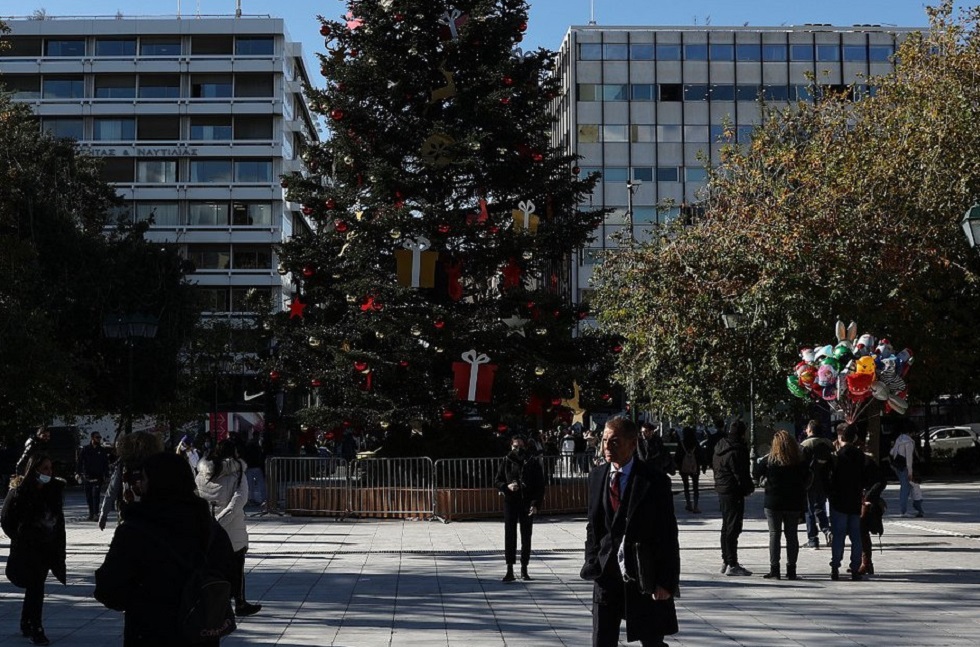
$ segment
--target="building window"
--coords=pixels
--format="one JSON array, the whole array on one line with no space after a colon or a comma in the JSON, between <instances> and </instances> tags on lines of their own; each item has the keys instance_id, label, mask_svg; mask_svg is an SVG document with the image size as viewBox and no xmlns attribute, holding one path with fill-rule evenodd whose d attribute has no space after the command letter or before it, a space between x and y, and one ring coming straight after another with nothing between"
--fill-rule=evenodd
<instances>
[{"instance_id":1,"label":"building window","mask_svg":"<svg viewBox=\"0 0 980 647\"><path fill-rule=\"evenodd\" d=\"M709 95L713 101L735 101L735 85L719 84L721 85L714 85L710 86Z\"/></svg>"},{"instance_id":2,"label":"building window","mask_svg":"<svg viewBox=\"0 0 980 647\"><path fill-rule=\"evenodd\" d=\"M705 182L707 179L707 170L702 167L685 167L685 181L693 183Z\"/></svg>"},{"instance_id":3,"label":"building window","mask_svg":"<svg viewBox=\"0 0 980 647\"><path fill-rule=\"evenodd\" d=\"M737 126L735 134L737 143L747 143L751 142L756 126L752 125L747 125L743 126Z\"/></svg>"},{"instance_id":4,"label":"building window","mask_svg":"<svg viewBox=\"0 0 980 647\"><path fill-rule=\"evenodd\" d=\"M81 57L85 55L85 39L50 39L45 41L44 55L52 57Z\"/></svg>"},{"instance_id":5,"label":"building window","mask_svg":"<svg viewBox=\"0 0 980 647\"><path fill-rule=\"evenodd\" d=\"M77 140L83 139L83 120L80 118L42 118L42 129L57 138L69 138Z\"/></svg>"},{"instance_id":6,"label":"building window","mask_svg":"<svg viewBox=\"0 0 980 647\"><path fill-rule=\"evenodd\" d=\"M8 75L4 74L2 78L5 90L13 94L15 99L20 100L32 100L41 98L41 81L40 77L33 75Z\"/></svg>"},{"instance_id":7,"label":"building window","mask_svg":"<svg viewBox=\"0 0 980 647\"><path fill-rule=\"evenodd\" d=\"M220 55L225 56L233 53L233 44L234 40L232 36L204 35L195 35L191 37L191 51L192 55Z\"/></svg>"},{"instance_id":8,"label":"building window","mask_svg":"<svg viewBox=\"0 0 980 647\"><path fill-rule=\"evenodd\" d=\"M635 143L645 143L654 141L655 127L652 125L635 124L631 126L631 141Z\"/></svg>"},{"instance_id":9,"label":"building window","mask_svg":"<svg viewBox=\"0 0 980 647\"><path fill-rule=\"evenodd\" d=\"M628 44L614 44L610 43L603 45L603 56L605 60L627 60L629 55Z\"/></svg>"},{"instance_id":10,"label":"building window","mask_svg":"<svg viewBox=\"0 0 980 647\"><path fill-rule=\"evenodd\" d=\"M136 80L134 75L96 75L95 80L95 97L102 99L130 99L135 97L136 93Z\"/></svg>"},{"instance_id":11,"label":"building window","mask_svg":"<svg viewBox=\"0 0 980 647\"><path fill-rule=\"evenodd\" d=\"M734 46L730 44L711 44L709 47L709 52L710 60L715 61L734 61Z\"/></svg>"},{"instance_id":12,"label":"building window","mask_svg":"<svg viewBox=\"0 0 980 647\"><path fill-rule=\"evenodd\" d=\"M41 55L42 51L42 42L40 38L11 37L9 38L5 37L4 42L7 47L0 50L0 57L24 57L35 58Z\"/></svg>"},{"instance_id":13,"label":"building window","mask_svg":"<svg viewBox=\"0 0 980 647\"><path fill-rule=\"evenodd\" d=\"M625 167L604 167L603 172L604 180L608 182L626 182L628 179L628 169Z\"/></svg>"},{"instance_id":14,"label":"building window","mask_svg":"<svg viewBox=\"0 0 980 647\"><path fill-rule=\"evenodd\" d=\"M694 61L704 61L708 60L708 44L688 44L684 46L685 60Z\"/></svg>"},{"instance_id":15,"label":"building window","mask_svg":"<svg viewBox=\"0 0 980 647\"><path fill-rule=\"evenodd\" d=\"M181 45L179 37L166 37L158 38L144 37L140 39L140 56L168 56L172 57L181 55Z\"/></svg>"},{"instance_id":16,"label":"building window","mask_svg":"<svg viewBox=\"0 0 980 647\"><path fill-rule=\"evenodd\" d=\"M193 226L228 226L228 206L226 203L206 202L192 202L188 204L188 214L189 224Z\"/></svg>"},{"instance_id":17,"label":"building window","mask_svg":"<svg viewBox=\"0 0 980 647\"><path fill-rule=\"evenodd\" d=\"M231 141L232 137L232 118L229 116L192 116L190 123L190 139L196 141Z\"/></svg>"},{"instance_id":18,"label":"building window","mask_svg":"<svg viewBox=\"0 0 980 647\"><path fill-rule=\"evenodd\" d=\"M849 62L866 62L868 58L867 53L867 48L863 45L843 45L843 60Z\"/></svg>"},{"instance_id":19,"label":"building window","mask_svg":"<svg viewBox=\"0 0 980 647\"><path fill-rule=\"evenodd\" d=\"M682 141L682 130L680 125L665 124L656 126L657 137L657 141L663 143L678 143Z\"/></svg>"},{"instance_id":20,"label":"building window","mask_svg":"<svg viewBox=\"0 0 980 647\"><path fill-rule=\"evenodd\" d=\"M602 59L602 45L597 43L579 43L579 60L592 61L597 61Z\"/></svg>"},{"instance_id":21,"label":"building window","mask_svg":"<svg viewBox=\"0 0 980 647\"><path fill-rule=\"evenodd\" d=\"M695 126L684 126L684 138L687 143L709 143L709 130L707 126L701 125Z\"/></svg>"},{"instance_id":22,"label":"building window","mask_svg":"<svg viewBox=\"0 0 980 647\"><path fill-rule=\"evenodd\" d=\"M231 207L232 221L232 225L237 226L271 226L272 222L272 205L269 203L251 203L233 202Z\"/></svg>"},{"instance_id":23,"label":"building window","mask_svg":"<svg viewBox=\"0 0 980 647\"><path fill-rule=\"evenodd\" d=\"M634 181L649 182L653 182L653 171L652 167L634 167L632 170L632 178Z\"/></svg>"},{"instance_id":24,"label":"building window","mask_svg":"<svg viewBox=\"0 0 980 647\"><path fill-rule=\"evenodd\" d=\"M221 313L228 312L229 308L229 297L227 288L197 287L197 291L199 296L199 303L201 304L202 312L212 312ZM194 262L193 256L189 253L188 260Z\"/></svg>"},{"instance_id":25,"label":"building window","mask_svg":"<svg viewBox=\"0 0 980 647\"><path fill-rule=\"evenodd\" d=\"M808 102L813 100L813 91L811 86L807 85L794 86L795 98L798 101L804 101Z\"/></svg>"},{"instance_id":26,"label":"building window","mask_svg":"<svg viewBox=\"0 0 980 647\"><path fill-rule=\"evenodd\" d=\"M600 100L600 94L598 90L599 86L596 84L589 84L579 83L577 86L577 101L592 102Z\"/></svg>"},{"instance_id":27,"label":"building window","mask_svg":"<svg viewBox=\"0 0 980 647\"><path fill-rule=\"evenodd\" d=\"M234 163L234 178L236 182L249 183L268 183L272 181L272 164L271 160L236 160Z\"/></svg>"},{"instance_id":28,"label":"building window","mask_svg":"<svg viewBox=\"0 0 980 647\"><path fill-rule=\"evenodd\" d=\"M789 86L781 85L766 85L762 87L763 93L763 97L768 101L774 101L785 102L790 100L790 90Z\"/></svg>"},{"instance_id":29,"label":"building window","mask_svg":"<svg viewBox=\"0 0 980 647\"><path fill-rule=\"evenodd\" d=\"M136 39L109 39L97 38L95 41L95 55L100 57L123 56L135 56L136 52Z\"/></svg>"},{"instance_id":30,"label":"building window","mask_svg":"<svg viewBox=\"0 0 980 647\"><path fill-rule=\"evenodd\" d=\"M704 84L685 84L683 87L683 101L707 101L709 94L709 86Z\"/></svg>"},{"instance_id":31,"label":"building window","mask_svg":"<svg viewBox=\"0 0 980 647\"><path fill-rule=\"evenodd\" d=\"M270 56L274 54L274 39L271 37L246 37L238 36L235 42L235 54L241 56Z\"/></svg>"},{"instance_id":32,"label":"building window","mask_svg":"<svg viewBox=\"0 0 980 647\"><path fill-rule=\"evenodd\" d=\"M818 44L816 47L816 60L819 62L835 62L840 60L840 49L838 45L824 45Z\"/></svg>"},{"instance_id":33,"label":"building window","mask_svg":"<svg viewBox=\"0 0 980 647\"><path fill-rule=\"evenodd\" d=\"M173 183L177 182L177 161L172 159L153 159L151 160L137 160L137 182L143 183L162 184Z\"/></svg>"},{"instance_id":34,"label":"building window","mask_svg":"<svg viewBox=\"0 0 980 647\"><path fill-rule=\"evenodd\" d=\"M97 141L132 141L135 137L135 119L131 118L95 118L93 121L93 139Z\"/></svg>"},{"instance_id":35,"label":"building window","mask_svg":"<svg viewBox=\"0 0 980 647\"><path fill-rule=\"evenodd\" d=\"M787 46L783 44L762 44L762 60L768 62L782 62L787 61Z\"/></svg>"},{"instance_id":36,"label":"building window","mask_svg":"<svg viewBox=\"0 0 980 647\"><path fill-rule=\"evenodd\" d=\"M656 172L656 177L658 182L677 182L679 177L678 167L657 167Z\"/></svg>"},{"instance_id":37,"label":"building window","mask_svg":"<svg viewBox=\"0 0 980 647\"><path fill-rule=\"evenodd\" d=\"M868 58L869 62L884 63L890 62L890 58L894 53L894 48L890 45L870 45L868 52Z\"/></svg>"},{"instance_id":38,"label":"building window","mask_svg":"<svg viewBox=\"0 0 980 647\"><path fill-rule=\"evenodd\" d=\"M657 211L656 207L650 206L638 206L633 209L632 219L634 224L651 224L656 222L657 216Z\"/></svg>"},{"instance_id":39,"label":"building window","mask_svg":"<svg viewBox=\"0 0 980 647\"><path fill-rule=\"evenodd\" d=\"M743 62L756 62L761 60L761 46L758 44L737 44L735 50L736 60Z\"/></svg>"},{"instance_id":40,"label":"building window","mask_svg":"<svg viewBox=\"0 0 980 647\"><path fill-rule=\"evenodd\" d=\"M602 126L602 142L618 143L627 142L627 125L623 124L606 124Z\"/></svg>"},{"instance_id":41,"label":"building window","mask_svg":"<svg viewBox=\"0 0 980 647\"><path fill-rule=\"evenodd\" d=\"M234 96L243 98L260 97L274 97L274 92L273 77L269 74L238 74L235 78Z\"/></svg>"},{"instance_id":42,"label":"building window","mask_svg":"<svg viewBox=\"0 0 980 647\"><path fill-rule=\"evenodd\" d=\"M711 143L729 143L731 140L731 133L730 129L726 130L725 126L719 125L711 125L709 128L709 137Z\"/></svg>"},{"instance_id":43,"label":"building window","mask_svg":"<svg viewBox=\"0 0 980 647\"><path fill-rule=\"evenodd\" d=\"M735 100L740 101L755 101L759 98L760 88L758 85L737 85L735 88Z\"/></svg>"},{"instance_id":44,"label":"building window","mask_svg":"<svg viewBox=\"0 0 980 647\"><path fill-rule=\"evenodd\" d=\"M108 157L110 158L103 158L100 174L102 180L109 183L132 183L134 180L134 167L132 158Z\"/></svg>"},{"instance_id":45,"label":"building window","mask_svg":"<svg viewBox=\"0 0 980 647\"><path fill-rule=\"evenodd\" d=\"M814 59L813 50L813 44L809 43L805 44L793 44L790 48L790 60L794 62L800 62L811 61Z\"/></svg>"},{"instance_id":46,"label":"building window","mask_svg":"<svg viewBox=\"0 0 980 647\"><path fill-rule=\"evenodd\" d=\"M683 100L683 86L680 84L659 84L658 89L659 101L664 102L679 102Z\"/></svg>"},{"instance_id":47,"label":"building window","mask_svg":"<svg viewBox=\"0 0 980 647\"><path fill-rule=\"evenodd\" d=\"M652 84L631 84L631 96L633 101L651 101L655 100L655 86Z\"/></svg>"},{"instance_id":48,"label":"building window","mask_svg":"<svg viewBox=\"0 0 980 647\"><path fill-rule=\"evenodd\" d=\"M678 44L658 44L656 47L656 60L661 61L681 61L682 46Z\"/></svg>"},{"instance_id":49,"label":"building window","mask_svg":"<svg viewBox=\"0 0 980 647\"><path fill-rule=\"evenodd\" d=\"M225 160L209 159L211 160L192 159L190 162L190 172L189 181L195 183L230 183L232 180L232 165L230 160Z\"/></svg>"},{"instance_id":50,"label":"building window","mask_svg":"<svg viewBox=\"0 0 980 647\"><path fill-rule=\"evenodd\" d=\"M654 60L654 48L653 44L640 43L630 44L630 60Z\"/></svg>"},{"instance_id":51,"label":"building window","mask_svg":"<svg viewBox=\"0 0 980 647\"><path fill-rule=\"evenodd\" d=\"M271 140L273 137L273 127L272 118L267 116L236 116L234 122L234 140Z\"/></svg>"},{"instance_id":52,"label":"building window","mask_svg":"<svg viewBox=\"0 0 980 647\"><path fill-rule=\"evenodd\" d=\"M179 117L161 116L140 116L137 125L137 139L140 141L157 141L176 140L180 138L180 124Z\"/></svg>"},{"instance_id":53,"label":"building window","mask_svg":"<svg viewBox=\"0 0 980 647\"><path fill-rule=\"evenodd\" d=\"M270 246L258 246L236 245L233 251L233 262L232 267L237 270L268 270L272 268L272 251Z\"/></svg>"},{"instance_id":54,"label":"building window","mask_svg":"<svg viewBox=\"0 0 980 647\"><path fill-rule=\"evenodd\" d=\"M581 144L586 144L599 143L600 139L599 134L599 124L579 124L578 129L578 142Z\"/></svg>"},{"instance_id":55,"label":"building window","mask_svg":"<svg viewBox=\"0 0 980 647\"><path fill-rule=\"evenodd\" d=\"M629 86L625 84L604 84L602 87L602 101L628 101L629 95Z\"/></svg>"},{"instance_id":56,"label":"building window","mask_svg":"<svg viewBox=\"0 0 980 647\"><path fill-rule=\"evenodd\" d=\"M212 75L193 75L191 82L191 97L196 98L227 98L233 95L232 75L218 74Z\"/></svg>"},{"instance_id":57,"label":"building window","mask_svg":"<svg viewBox=\"0 0 980 647\"><path fill-rule=\"evenodd\" d=\"M267 287L232 287L231 292L231 311L239 313L255 312L257 307L263 311L271 311L272 306L275 295L274 291ZM254 348L254 345L246 348Z\"/></svg>"},{"instance_id":58,"label":"building window","mask_svg":"<svg viewBox=\"0 0 980 647\"><path fill-rule=\"evenodd\" d=\"M77 99L84 98L84 82L82 77L45 77L42 82L42 98L47 99Z\"/></svg>"},{"instance_id":59,"label":"building window","mask_svg":"<svg viewBox=\"0 0 980 647\"><path fill-rule=\"evenodd\" d=\"M180 79L179 75L141 75L139 81L139 97L149 99L171 99L180 98L181 94L180 89Z\"/></svg>"},{"instance_id":60,"label":"building window","mask_svg":"<svg viewBox=\"0 0 980 647\"><path fill-rule=\"evenodd\" d=\"M226 270L230 269L230 251L227 245L188 245L188 260L194 263L198 270Z\"/></svg>"},{"instance_id":61,"label":"building window","mask_svg":"<svg viewBox=\"0 0 980 647\"><path fill-rule=\"evenodd\" d=\"M154 225L162 227L172 227L180 225L179 216L179 210L177 202L141 202L136 205L136 217L137 221L147 221L152 219Z\"/></svg>"}]
</instances>

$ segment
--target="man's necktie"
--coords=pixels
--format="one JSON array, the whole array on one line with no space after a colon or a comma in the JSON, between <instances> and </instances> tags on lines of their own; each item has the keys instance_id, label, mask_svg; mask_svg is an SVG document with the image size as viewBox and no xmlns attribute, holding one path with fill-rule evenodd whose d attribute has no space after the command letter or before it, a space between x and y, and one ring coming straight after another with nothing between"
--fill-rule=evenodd
<instances>
[{"instance_id":1,"label":"man's necktie","mask_svg":"<svg viewBox=\"0 0 980 647\"><path fill-rule=\"evenodd\" d=\"M610 503L613 514L616 514L619 508L621 501L620 480L621 472L618 470L612 472L611 476L611 480L609 488L610 492Z\"/></svg>"}]
</instances>

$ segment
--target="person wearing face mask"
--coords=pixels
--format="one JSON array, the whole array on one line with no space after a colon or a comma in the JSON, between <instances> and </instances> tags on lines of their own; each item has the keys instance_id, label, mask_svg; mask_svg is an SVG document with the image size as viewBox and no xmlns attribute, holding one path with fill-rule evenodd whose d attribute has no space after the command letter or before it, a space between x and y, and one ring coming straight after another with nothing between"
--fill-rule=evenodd
<instances>
[{"instance_id":1,"label":"person wearing face mask","mask_svg":"<svg viewBox=\"0 0 980 647\"><path fill-rule=\"evenodd\" d=\"M28 458L23 474L14 477L0 513L0 527L10 539L10 548L5 571L6 577L14 586L25 589L20 624L21 633L37 645L50 645L42 625L42 614L45 582L49 570L62 584L66 584L66 534L63 507L64 480L52 477L52 462L45 453L35 453Z\"/></svg>"},{"instance_id":2,"label":"person wearing face mask","mask_svg":"<svg viewBox=\"0 0 980 647\"><path fill-rule=\"evenodd\" d=\"M502 581L511 582L515 580L514 569L516 558L517 528L519 524L521 539L521 576L523 580L529 580L528 567L530 556L533 519L542 501L545 489L543 472L539 461L530 455L523 436L515 436L511 442L511 450L501 463L496 476L495 485L504 498L505 544L505 558L507 569Z\"/></svg>"}]
</instances>

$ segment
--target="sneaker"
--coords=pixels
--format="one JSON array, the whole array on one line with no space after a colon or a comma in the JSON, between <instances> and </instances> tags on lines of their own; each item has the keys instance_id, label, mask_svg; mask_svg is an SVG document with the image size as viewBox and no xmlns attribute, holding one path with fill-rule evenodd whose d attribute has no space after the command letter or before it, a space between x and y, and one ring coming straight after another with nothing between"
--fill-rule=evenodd
<instances>
[{"instance_id":1,"label":"sneaker","mask_svg":"<svg viewBox=\"0 0 980 647\"><path fill-rule=\"evenodd\" d=\"M722 568L721 566L720 574L724 575L727 574L728 566L727 564L723 564Z\"/></svg>"},{"instance_id":2,"label":"sneaker","mask_svg":"<svg viewBox=\"0 0 980 647\"><path fill-rule=\"evenodd\" d=\"M42 627L39 625L34 627L31 636L31 643L37 645L50 645L50 640L46 636Z\"/></svg>"},{"instance_id":3,"label":"sneaker","mask_svg":"<svg viewBox=\"0 0 980 647\"><path fill-rule=\"evenodd\" d=\"M261 604L255 604L244 602L244 603L235 605L235 615L239 617L244 617L253 615L257 613L261 610L262 606Z\"/></svg>"},{"instance_id":4,"label":"sneaker","mask_svg":"<svg viewBox=\"0 0 980 647\"><path fill-rule=\"evenodd\" d=\"M805 547L814 549L818 549L819 547L819 543L818 539L814 538L809 540L805 546Z\"/></svg>"},{"instance_id":5,"label":"sneaker","mask_svg":"<svg viewBox=\"0 0 980 647\"><path fill-rule=\"evenodd\" d=\"M921 512L917 512L914 516L917 518L920 518L924 517L924 513L920 511Z\"/></svg>"},{"instance_id":6,"label":"sneaker","mask_svg":"<svg viewBox=\"0 0 980 647\"><path fill-rule=\"evenodd\" d=\"M750 576L753 574L739 564L734 565L729 567L727 571L726 575L731 576Z\"/></svg>"},{"instance_id":7,"label":"sneaker","mask_svg":"<svg viewBox=\"0 0 980 647\"><path fill-rule=\"evenodd\" d=\"M856 571L852 571L851 574L851 580L854 581L859 581L863 580L863 577L860 572Z\"/></svg>"},{"instance_id":8,"label":"sneaker","mask_svg":"<svg viewBox=\"0 0 980 647\"><path fill-rule=\"evenodd\" d=\"M840 580L839 579L839 569L836 567L832 567L831 570L831 580L836 581Z\"/></svg>"},{"instance_id":9,"label":"sneaker","mask_svg":"<svg viewBox=\"0 0 980 647\"><path fill-rule=\"evenodd\" d=\"M832 543L832 534L830 529L825 529L821 532L823 532L825 539L825 545L830 546Z\"/></svg>"}]
</instances>

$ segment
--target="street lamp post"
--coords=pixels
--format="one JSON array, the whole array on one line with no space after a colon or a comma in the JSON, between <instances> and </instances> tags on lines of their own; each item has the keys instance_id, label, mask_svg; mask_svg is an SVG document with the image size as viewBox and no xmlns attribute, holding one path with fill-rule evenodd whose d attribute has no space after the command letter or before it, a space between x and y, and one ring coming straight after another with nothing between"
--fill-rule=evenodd
<instances>
[{"instance_id":1,"label":"street lamp post","mask_svg":"<svg viewBox=\"0 0 980 647\"><path fill-rule=\"evenodd\" d=\"M755 438L754 399L754 370L751 343L751 335L747 336L749 347L748 359L749 373L749 453L753 466L757 456ZM746 319L744 315L740 313L723 313L722 318L725 328L729 330L737 330L745 325Z\"/></svg>"},{"instance_id":2,"label":"street lamp post","mask_svg":"<svg viewBox=\"0 0 980 647\"><path fill-rule=\"evenodd\" d=\"M158 318L152 315L140 314L110 314L105 317L103 323L103 335L110 339L123 339L127 349L127 394L125 418L125 433L129 434L132 430L133 378L133 353L134 339L139 338L151 339L156 336L159 322Z\"/></svg>"},{"instance_id":3,"label":"street lamp post","mask_svg":"<svg viewBox=\"0 0 980 647\"><path fill-rule=\"evenodd\" d=\"M627 210L626 215L630 245L634 242L635 238L634 233L633 204L633 198L636 192L642 184L641 180L630 179L626 184L627 190Z\"/></svg>"}]
</instances>

